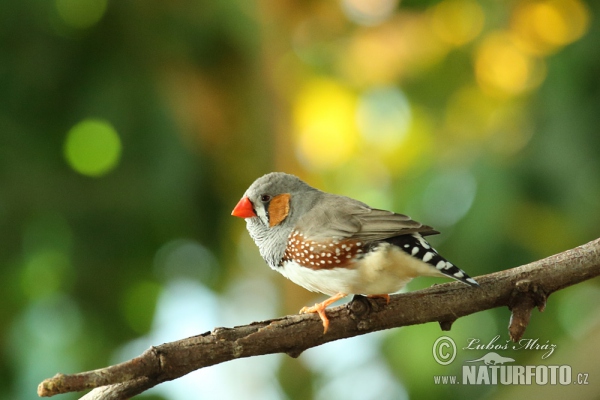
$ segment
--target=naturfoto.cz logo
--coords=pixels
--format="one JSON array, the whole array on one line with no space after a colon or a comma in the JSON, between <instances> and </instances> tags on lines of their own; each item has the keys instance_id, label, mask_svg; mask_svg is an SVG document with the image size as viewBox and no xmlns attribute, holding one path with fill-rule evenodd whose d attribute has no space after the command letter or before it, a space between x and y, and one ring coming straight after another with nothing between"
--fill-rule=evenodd
<instances>
[{"instance_id":1,"label":"naturfoto.cz logo","mask_svg":"<svg viewBox=\"0 0 600 400\"><path fill-rule=\"evenodd\" d=\"M434 376L434 384L492 385L569 385L573 384L588 385L588 373L578 373L574 375L571 366L567 365L513 365L515 359L503 356L495 352L488 352L477 358L463 361L474 365L462 365L462 379L453 375L446 375ZM452 337L442 336L435 341L433 347L433 356L436 362L445 366L450 364L456 359L457 347ZM543 345L536 346L539 340L528 340L512 350L545 350L542 359L547 359L554 351L557 346L547 342ZM494 344L500 336L493 338L487 345L481 345L479 339L469 339L467 346L461 350L505 350L503 345Z\"/></svg>"}]
</instances>

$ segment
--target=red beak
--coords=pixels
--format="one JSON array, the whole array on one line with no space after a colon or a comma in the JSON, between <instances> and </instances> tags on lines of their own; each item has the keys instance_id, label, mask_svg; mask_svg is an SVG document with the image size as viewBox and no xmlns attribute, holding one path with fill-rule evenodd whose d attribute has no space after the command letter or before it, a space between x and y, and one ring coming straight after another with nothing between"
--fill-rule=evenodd
<instances>
[{"instance_id":1,"label":"red beak","mask_svg":"<svg viewBox=\"0 0 600 400\"><path fill-rule=\"evenodd\" d=\"M238 217L242 218L246 218L255 217L256 215L254 211L251 203L247 196L244 196L238 203L232 211L232 215Z\"/></svg>"}]
</instances>

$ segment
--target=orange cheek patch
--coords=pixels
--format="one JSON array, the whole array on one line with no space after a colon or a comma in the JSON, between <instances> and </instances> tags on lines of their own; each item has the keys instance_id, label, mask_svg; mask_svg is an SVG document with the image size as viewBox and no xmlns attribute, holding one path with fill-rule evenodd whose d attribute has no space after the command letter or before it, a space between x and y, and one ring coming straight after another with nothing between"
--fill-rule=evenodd
<instances>
[{"instance_id":1,"label":"orange cheek patch","mask_svg":"<svg viewBox=\"0 0 600 400\"><path fill-rule=\"evenodd\" d=\"M269 222L270 228L279 224L288 216L289 210L290 194L284 193L274 197L269 204Z\"/></svg>"}]
</instances>

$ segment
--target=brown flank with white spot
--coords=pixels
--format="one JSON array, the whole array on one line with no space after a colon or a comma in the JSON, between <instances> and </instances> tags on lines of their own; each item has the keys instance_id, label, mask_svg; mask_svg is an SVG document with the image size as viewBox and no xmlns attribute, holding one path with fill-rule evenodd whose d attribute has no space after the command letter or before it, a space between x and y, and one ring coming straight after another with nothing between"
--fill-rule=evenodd
<instances>
[{"instance_id":1,"label":"brown flank with white spot","mask_svg":"<svg viewBox=\"0 0 600 400\"><path fill-rule=\"evenodd\" d=\"M302 234L297 231L293 231L288 238L288 244L282 262L289 261L293 261L297 263L301 266L315 270L323 269L346 268L350 268L356 256L363 253L363 243L356 240L346 240L340 241L336 240L320 241L319 242L306 239Z\"/></svg>"}]
</instances>

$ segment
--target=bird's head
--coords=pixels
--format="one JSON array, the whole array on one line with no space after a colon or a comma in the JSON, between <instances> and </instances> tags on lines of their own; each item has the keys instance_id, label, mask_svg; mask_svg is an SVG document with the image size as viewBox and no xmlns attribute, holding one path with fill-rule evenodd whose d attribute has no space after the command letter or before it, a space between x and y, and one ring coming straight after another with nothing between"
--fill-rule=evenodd
<instances>
[{"instance_id":1,"label":"bird's head","mask_svg":"<svg viewBox=\"0 0 600 400\"><path fill-rule=\"evenodd\" d=\"M261 254L271 266L274 261L279 262L278 257L282 257L285 250L286 239L294 227L299 217L309 210L319 192L295 176L278 172L274 172L263 176L254 181L232 211L232 215L245 219L249 233L259 247Z\"/></svg>"}]
</instances>

